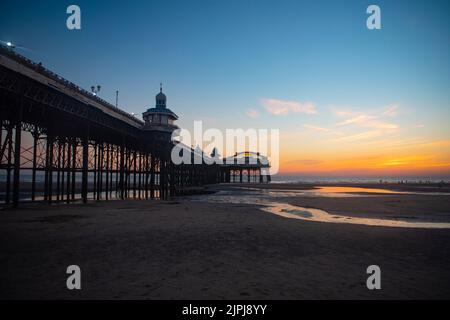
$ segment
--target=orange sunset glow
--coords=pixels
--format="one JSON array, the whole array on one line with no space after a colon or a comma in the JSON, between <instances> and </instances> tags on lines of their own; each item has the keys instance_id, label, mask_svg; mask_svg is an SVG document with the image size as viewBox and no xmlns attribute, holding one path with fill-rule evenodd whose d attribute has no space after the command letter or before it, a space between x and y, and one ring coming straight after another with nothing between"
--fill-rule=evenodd
<instances>
[{"instance_id":1,"label":"orange sunset glow","mask_svg":"<svg viewBox=\"0 0 450 320\"><path fill-rule=\"evenodd\" d=\"M435 137L436 131L428 130L425 125L417 126L398 125L393 120L390 128L380 122L375 125L380 127L384 125L388 128L366 130L359 124L352 124L352 128L344 128L340 125L328 127L305 125L294 133L281 131L280 154L280 174L325 175L337 175L350 176L354 175L377 176L387 176L391 175L400 176L418 175L429 176L448 176L450 172L450 139Z\"/></svg>"}]
</instances>

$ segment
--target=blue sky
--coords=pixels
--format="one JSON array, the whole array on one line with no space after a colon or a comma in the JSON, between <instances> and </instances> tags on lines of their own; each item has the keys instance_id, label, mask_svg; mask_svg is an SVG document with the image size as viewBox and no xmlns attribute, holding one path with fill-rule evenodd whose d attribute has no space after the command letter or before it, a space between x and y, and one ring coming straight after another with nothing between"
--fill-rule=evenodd
<instances>
[{"instance_id":1,"label":"blue sky","mask_svg":"<svg viewBox=\"0 0 450 320\"><path fill-rule=\"evenodd\" d=\"M448 1L283 1L267 0L138 1L115 2L107 1L47 1L31 2L2 0L1 5L0 40L11 41L30 49L18 51L87 89L96 83L102 85L100 96L114 103L116 90L120 91L120 105L127 111L140 114L153 104L161 80L168 98L168 105L181 117L179 125L190 128L194 119L204 119L207 125L220 128L247 127L280 128L306 138L308 125L332 130L341 119L336 119L336 113L345 110L358 114L373 114L397 105L399 112L396 122L400 128L422 128L420 133L412 129L394 137L444 140L450 138L447 122L450 115L450 26ZM268 111L263 99L314 105L315 113L291 112L276 115ZM82 14L82 30L70 31L66 28L66 7L71 4L79 4ZM366 7L371 4L380 5L382 15L382 29L374 31L366 29ZM345 134L358 134L356 129Z\"/></svg>"}]
</instances>

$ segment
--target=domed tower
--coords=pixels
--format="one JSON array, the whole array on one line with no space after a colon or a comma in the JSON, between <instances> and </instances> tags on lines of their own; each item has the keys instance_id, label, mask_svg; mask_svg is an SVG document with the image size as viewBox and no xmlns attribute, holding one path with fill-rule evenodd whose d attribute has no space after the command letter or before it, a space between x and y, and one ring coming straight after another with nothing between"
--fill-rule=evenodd
<instances>
[{"instance_id":1,"label":"domed tower","mask_svg":"<svg viewBox=\"0 0 450 320\"><path fill-rule=\"evenodd\" d=\"M171 133L179 127L173 123L179 118L176 114L169 109L168 109L166 105L167 101L166 95L162 91L162 83L160 87L160 92L155 96L156 104L154 108L150 108L145 112L143 114L144 126L144 130L164 132Z\"/></svg>"}]
</instances>

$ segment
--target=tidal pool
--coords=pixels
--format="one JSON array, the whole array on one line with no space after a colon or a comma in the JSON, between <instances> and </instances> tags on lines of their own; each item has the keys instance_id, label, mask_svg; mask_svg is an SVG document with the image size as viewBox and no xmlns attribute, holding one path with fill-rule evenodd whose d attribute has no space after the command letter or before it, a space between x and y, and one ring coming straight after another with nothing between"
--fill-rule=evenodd
<instances>
[{"instance_id":1,"label":"tidal pool","mask_svg":"<svg viewBox=\"0 0 450 320\"><path fill-rule=\"evenodd\" d=\"M284 203L278 203L274 202L268 204L261 209L263 210L287 218L298 219L317 222L334 223L342 223L375 226L414 228L434 228L445 229L450 228L450 223L432 222L427 222L418 220L410 221L406 219L388 219L366 218L354 217L331 214L323 210L312 208L308 208L296 206Z\"/></svg>"},{"instance_id":2,"label":"tidal pool","mask_svg":"<svg viewBox=\"0 0 450 320\"><path fill-rule=\"evenodd\" d=\"M268 190L244 187L239 190L223 190L213 194L192 197L191 200L195 201L219 203L244 204L251 204L261 206L261 210L287 218L304 220L308 221L330 223L341 223L389 227L418 228L428 228L445 229L450 228L450 223L442 222L434 222L424 221L415 217L405 217L393 219L358 217L333 214L320 209L297 206L282 202L283 198L299 196L352 197L363 197L386 196L398 194L418 194L415 192L400 192L383 189L350 187L319 187L315 189L307 190ZM432 196L442 193L423 193Z\"/></svg>"}]
</instances>

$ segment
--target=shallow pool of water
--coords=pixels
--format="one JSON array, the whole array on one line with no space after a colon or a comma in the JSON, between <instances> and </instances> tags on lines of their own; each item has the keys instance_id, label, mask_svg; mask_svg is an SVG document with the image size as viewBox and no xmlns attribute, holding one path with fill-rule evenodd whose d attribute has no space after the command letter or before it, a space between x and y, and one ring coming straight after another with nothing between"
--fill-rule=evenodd
<instances>
[{"instance_id":1,"label":"shallow pool of water","mask_svg":"<svg viewBox=\"0 0 450 320\"><path fill-rule=\"evenodd\" d=\"M277 203L273 202L268 204L261 209L265 211L288 218L318 222L335 223L342 223L375 226L414 228L434 228L445 229L450 228L450 223L432 222L428 222L417 220L413 218L410 219L415 221L409 221L405 219L385 219L367 218L353 217L331 214L323 210L312 208L308 208L296 206L284 203Z\"/></svg>"},{"instance_id":2,"label":"shallow pool of water","mask_svg":"<svg viewBox=\"0 0 450 320\"><path fill-rule=\"evenodd\" d=\"M332 214L320 209L301 207L282 202L283 198L299 196L322 196L324 195L333 197L346 196L350 197L371 196L382 196L385 194L397 194L398 192L382 189L355 188L345 187L321 187L317 189L307 190L280 191L243 188L240 190L228 190L220 191L214 194L190 197L192 201L210 202L215 203L248 204L262 206L262 210L287 218L318 222L331 223L341 223L389 227L418 228L434 228L445 229L450 228L450 223L442 222L433 222L423 221L414 217L403 217L400 219L385 219L373 218L353 217L342 215ZM372 195L355 194L350 192L360 192L361 189L365 190ZM379 192L379 190L385 191L387 192ZM358 191L353 190L358 189Z\"/></svg>"},{"instance_id":3,"label":"shallow pool of water","mask_svg":"<svg viewBox=\"0 0 450 320\"><path fill-rule=\"evenodd\" d=\"M322 193L366 193L387 194L408 194L408 192L404 192L385 189L372 188L354 187L329 186L320 186L314 191Z\"/></svg>"}]
</instances>

